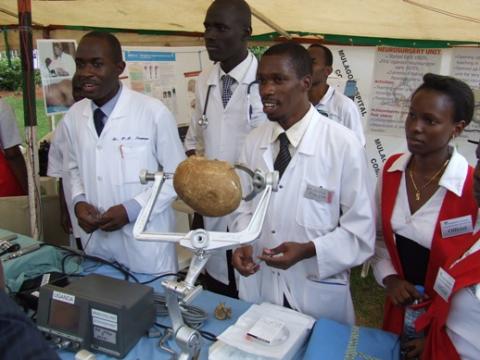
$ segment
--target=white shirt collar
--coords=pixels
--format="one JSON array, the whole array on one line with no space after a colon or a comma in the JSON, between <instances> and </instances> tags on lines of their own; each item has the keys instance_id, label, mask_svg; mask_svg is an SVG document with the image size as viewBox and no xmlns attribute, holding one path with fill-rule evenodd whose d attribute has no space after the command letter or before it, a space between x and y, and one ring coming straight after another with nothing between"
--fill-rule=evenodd
<instances>
[{"instance_id":1,"label":"white shirt collar","mask_svg":"<svg viewBox=\"0 0 480 360\"><path fill-rule=\"evenodd\" d=\"M328 86L328 87L327 91L319 102L316 106L321 105L326 105L330 99L331 99L333 95L335 90L333 86Z\"/></svg>"},{"instance_id":2,"label":"white shirt collar","mask_svg":"<svg viewBox=\"0 0 480 360\"><path fill-rule=\"evenodd\" d=\"M468 164L465 158L453 147L453 152L450 160L442 176L439 181L439 186L441 186L452 192L458 196L461 196L468 171ZM400 171L405 172L408 163L412 155L411 153L407 152L397 158L387 171L389 172Z\"/></svg>"},{"instance_id":3,"label":"white shirt collar","mask_svg":"<svg viewBox=\"0 0 480 360\"><path fill-rule=\"evenodd\" d=\"M228 74L228 75L232 77L236 80L237 84L240 84L245 78L246 73L247 73L254 56L249 50L248 53L244 60L231 70ZM220 70L219 78L222 79L222 76L226 74L221 67L220 65L219 68L219 72Z\"/></svg>"},{"instance_id":4,"label":"white shirt collar","mask_svg":"<svg viewBox=\"0 0 480 360\"><path fill-rule=\"evenodd\" d=\"M271 134L270 143L275 142L281 133L286 132L287 137L290 143L294 148L298 147L310 123L312 116L312 111L316 111L311 105L309 109L306 113L302 119L297 122L286 131L276 122L273 123L272 136Z\"/></svg>"}]
</instances>

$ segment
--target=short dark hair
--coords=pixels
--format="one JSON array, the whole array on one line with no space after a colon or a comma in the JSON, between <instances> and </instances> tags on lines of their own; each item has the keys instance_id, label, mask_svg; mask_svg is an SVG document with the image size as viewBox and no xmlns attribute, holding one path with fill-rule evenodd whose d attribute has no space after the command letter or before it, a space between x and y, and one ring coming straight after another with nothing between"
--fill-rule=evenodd
<instances>
[{"instance_id":1,"label":"short dark hair","mask_svg":"<svg viewBox=\"0 0 480 360\"><path fill-rule=\"evenodd\" d=\"M301 45L293 41L286 42L274 45L267 49L263 55L263 56L282 55L287 55L293 65L295 70L298 77L301 78L307 75L312 75L312 60L307 50Z\"/></svg>"},{"instance_id":2,"label":"short dark hair","mask_svg":"<svg viewBox=\"0 0 480 360\"><path fill-rule=\"evenodd\" d=\"M245 0L216 0L209 6L227 6L236 14L236 18L239 23L243 26L247 28L251 28L251 16L252 16L250 7Z\"/></svg>"},{"instance_id":3,"label":"short dark hair","mask_svg":"<svg viewBox=\"0 0 480 360\"><path fill-rule=\"evenodd\" d=\"M82 38L94 38L103 40L107 42L109 46L111 51L112 59L115 62L119 62L123 61L121 45L118 39L112 34L107 32L96 31L92 31L88 33Z\"/></svg>"},{"instance_id":4,"label":"short dark hair","mask_svg":"<svg viewBox=\"0 0 480 360\"><path fill-rule=\"evenodd\" d=\"M328 66L332 66L333 64L333 55L330 49L327 47L323 45L318 43L315 43L311 45L310 44L309 48L319 48L323 49L324 54L325 58L325 65Z\"/></svg>"},{"instance_id":5,"label":"short dark hair","mask_svg":"<svg viewBox=\"0 0 480 360\"><path fill-rule=\"evenodd\" d=\"M434 90L442 93L448 96L454 104L454 122L459 122L464 120L467 126L470 123L473 117L475 104L473 92L469 85L462 81L453 77L440 75L431 73L428 73L423 76L423 83L416 89L412 95L412 99L420 90Z\"/></svg>"}]
</instances>

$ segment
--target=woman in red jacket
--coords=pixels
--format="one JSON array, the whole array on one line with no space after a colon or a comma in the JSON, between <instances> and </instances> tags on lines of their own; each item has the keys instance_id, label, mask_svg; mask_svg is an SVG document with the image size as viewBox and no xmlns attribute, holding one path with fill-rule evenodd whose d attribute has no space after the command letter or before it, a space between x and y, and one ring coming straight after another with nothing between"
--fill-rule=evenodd
<instances>
[{"instance_id":1,"label":"woman in red jacket","mask_svg":"<svg viewBox=\"0 0 480 360\"><path fill-rule=\"evenodd\" d=\"M433 283L439 267L444 265L450 257L457 258L472 245L472 233L477 215L477 206L473 198L473 170L464 158L449 143L463 131L473 118L474 102L472 90L464 83L454 78L426 73L421 85L412 95L410 108L405 123L405 129L408 152L391 156L385 164L378 183L380 225L374 262L374 271L377 281L386 288L387 295L384 319L384 329L398 334L402 333L405 307L421 297L414 285L424 286L427 297L433 297ZM423 340L412 340L406 344L408 358L415 358L421 353Z\"/></svg>"},{"instance_id":2,"label":"woman in red jacket","mask_svg":"<svg viewBox=\"0 0 480 360\"><path fill-rule=\"evenodd\" d=\"M441 267L437 274L434 287L435 295L427 313L418 320L416 325L418 329L427 329L427 338L422 360L475 360L480 359L480 346L478 339L480 332L480 229L478 225L474 229L474 237L476 241L472 247L449 267ZM480 144L476 150L477 160L474 178L474 192L476 201L480 208Z\"/></svg>"}]
</instances>

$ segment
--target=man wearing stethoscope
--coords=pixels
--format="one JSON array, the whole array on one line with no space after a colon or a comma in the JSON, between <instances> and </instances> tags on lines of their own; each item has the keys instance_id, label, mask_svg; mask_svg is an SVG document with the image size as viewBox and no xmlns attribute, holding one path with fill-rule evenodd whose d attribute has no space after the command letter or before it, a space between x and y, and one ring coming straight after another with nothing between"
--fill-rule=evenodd
<instances>
[{"instance_id":1,"label":"man wearing stethoscope","mask_svg":"<svg viewBox=\"0 0 480 360\"><path fill-rule=\"evenodd\" d=\"M196 154L202 143L206 158L228 161L233 164L237 161L246 136L251 130L266 120L255 80L258 62L255 57L247 48L247 41L251 34L251 11L245 0L215 0L208 9L204 23L205 29L204 38L209 57L215 64L201 73L196 85L196 108L184 143L187 156ZM230 259L231 252L212 255L207 265L206 287L210 290L230 296L237 297L234 274ZM220 218L204 218L204 227L208 230L226 231L229 216Z\"/></svg>"}]
</instances>

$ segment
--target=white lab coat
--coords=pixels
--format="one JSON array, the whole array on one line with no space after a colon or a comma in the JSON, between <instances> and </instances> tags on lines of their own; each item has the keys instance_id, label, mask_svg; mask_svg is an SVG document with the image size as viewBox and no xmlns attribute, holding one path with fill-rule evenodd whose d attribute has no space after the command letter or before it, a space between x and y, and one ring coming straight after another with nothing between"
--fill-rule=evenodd
<instances>
[{"instance_id":1,"label":"white lab coat","mask_svg":"<svg viewBox=\"0 0 480 360\"><path fill-rule=\"evenodd\" d=\"M363 127L363 122L359 111L354 101L335 89L333 86L329 86L327 92L315 107L319 111L327 114L329 119L333 120L352 130L355 134L362 145L365 146L366 142Z\"/></svg>"},{"instance_id":2,"label":"white lab coat","mask_svg":"<svg viewBox=\"0 0 480 360\"><path fill-rule=\"evenodd\" d=\"M65 119L69 153L68 169L71 176L72 198L85 193L87 202L94 205L101 211L106 211L112 206L117 205L133 198L144 207L151 192L151 183L143 186L139 181L139 174L142 169L157 171L161 166L165 172L174 172L177 166L185 157L173 116L160 101L123 87L120 97L99 138L94 127L91 101L87 99L75 103L67 113ZM99 229L93 233L86 249L87 253L109 259L114 259L130 268L133 272L148 273L155 273L177 271L177 261L174 244L136 241L133 237L133 222L119 230L111 232L105 232ZM149 224L150 229L158 231L174 231L175 225L174 213L170 205L176 195L171 182L166 182L158 199ZM82 232L82 242L85 247L89 235Z\"/></svg>"},{"instance_id":3,"label":"white lab coat","mask_svg":"<svg viewBox=\"0 0 480 360\"><path fill-rule=\"evenodd\" d=\"M261 253L263 248L273 248L287 241L303 243L314 241L317 256L301 261L286 270L280 270L261 263L258 273L247 278L239 276L239 298L253 302L266 301L282 305L284 296L293 308L316 318L325 317L350 324L354 324L354 313L349 286L350 268L361 264L373 254L375 234L373 198L373 190L367 183L369 179L365 152L353 133L342 126L326 119L311 106L307 114L311 119L307 129L280 182L278 192L273 193L261 235L254 244L255 256ZM272 123L268 123L250 133L247 139L240 159L250 167L273 171L273 162L271 136L273 130ZM235 214L233 229L238 231L246 226L256 205L258 197L250 203L243 202ZM332 196L330 203L318 197L314 200L305 196L308 187L310 195L327 190Z\"/></svg>"},{"instance_id":4,"label":"white lab coat","mask_svg":"<svg viewBox=\"0 0 480 360\"><path fill-rule=\"evenodd\" d=\"M220 63L216 63L213 67L202 72L199 77L196 84L196 107L184 143L186 151L196 149L199 143L203 143L205 155L209 159L223 160L233 164L237 162L242 147L246 137L252 129L258 126L266 120L258 90L258 85L252 85L248 102L247 95L248 86L255 81L258 62L254 55L250 51L247 60L250 64L242 80L234 91L230 100L224 109L221 96L222 85L220 75ZM224 284L228 284L227 266L225 252L212 255L206 267L208 273L213 277ZM214 218L204 217L204 225L207 230L226 231L229 221L229 216ZM198 121L202 115L206 105L206 115L208 119L208 126L204 128L198 125ZM250 104L252 108L252 115L250 121L248 117ZM207 91L211 87L208 103L206 103Z\"/></svg>"},{"instance_id":5,"label":"white lab coat","mask_svg":"<svg viewBox=\"0 0 480 360\"><path fill-rule=\"evenodd\" d=\"M71 184L69 172L64 170L68 167L68 155L65 123L62 118L54 132L53 137L48 154L48 164L47 175L51 177L62 178L62 184L65 200L70 218L72 227L73 237L76 238L80 237L81 232L75 214L72 202L71 189L70 184ZM70 244L75 247L78 246L73 242Z\"/></svg>"}]
</instances>

